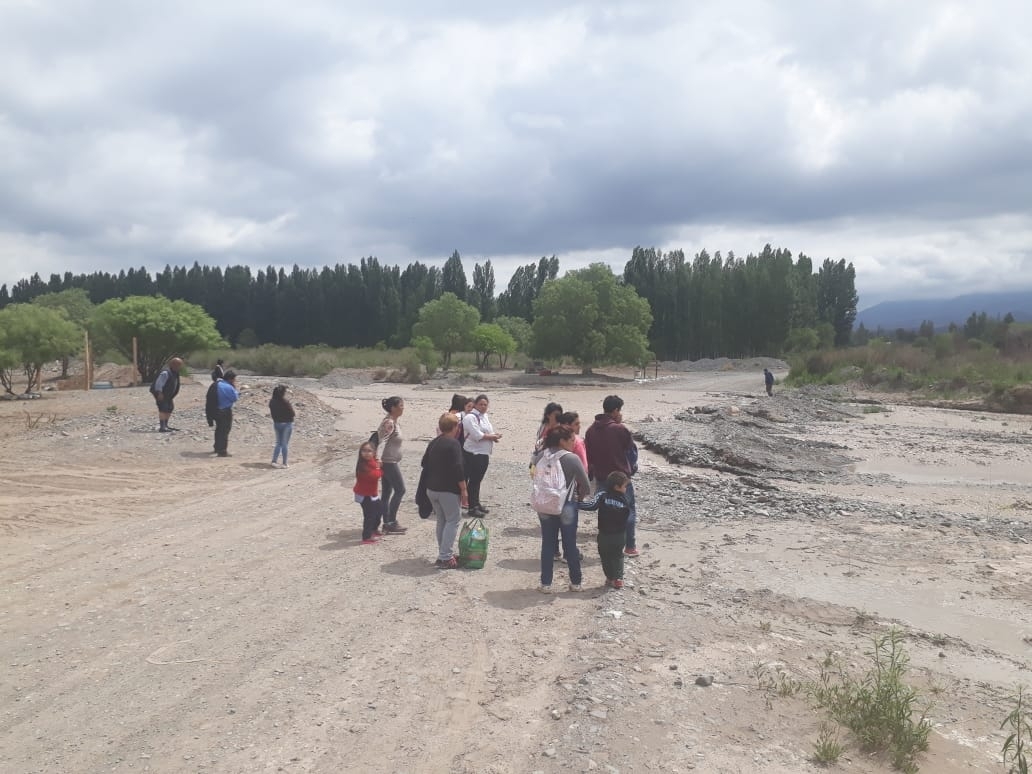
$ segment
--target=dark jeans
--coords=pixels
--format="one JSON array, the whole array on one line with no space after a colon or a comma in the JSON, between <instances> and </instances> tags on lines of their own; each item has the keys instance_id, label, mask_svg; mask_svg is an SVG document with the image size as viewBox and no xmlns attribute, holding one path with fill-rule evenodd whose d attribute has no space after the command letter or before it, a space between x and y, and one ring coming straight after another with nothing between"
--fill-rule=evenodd
<instances>
[{"instance_id":1,"label":"dark jeans","mask_svg":"<svg viewBox=\"0 0 1032 774\"><path fill-rule=\"evenodd\" d=\"M598 551L605 576L608 580L623 579L624 569L624 558L623 553L626 537L624 532L612 533L600 533L597 537L597 543Z\"/></svg>"},{"instance_id":2,"label":"dark jeans","mask_svg":"<svg viewBox=\"0 0 1032 774\"><path fill-rule=\"evenodd\" d=\"M383 498L374 500L367 495L360 503L363 514L362 540L367 540L371 539L374 531L378 529L380 525L380 521L383 515Z\"/></svg>"},{"instance_id":3,"label":"dark jeans","mask_svg":"<svg viewBox=\"0 0 1032 774\"><path fill-rule=\"evenodd\" d=\"M576 546L577 514L576 508L567 507L561 516L554 516L538 514L541 527L542 540L541 553L541 585L550 587L553 577L554 558L558 550L561 534L563 544L569 547ZM582 571L579 551L573 550L567 555L570 583L579 585L582 580Z\"/></svg>"},{"instance_id":4,"label":"dark jeans","mask_svg":"<svg viewBox=\"0 0 1032 774\"><path fill-rule=\"evenodd\" d=\"M228 438L231 430L233 413L231 408L217 410L215 417L214 444L214 450L216 453L228 451Z\"/></svg>"},{"instance_id":5,"label":"dark jeans","mask_svg":"<svg viewBox=\"0 0 1032 774\"><path fill-rule=\"evenodd\" d=\"M636 523L637 519L636 502L633 481L630 481L627 486L625 496L629 506L630 512L626 528L625 548L632 549L636 547Z\"/></svg>"},{"instance_id":6,"label":"dark jeans","mask_svg":"<svg viewBox=\"0 0 1032 774\"><path fill-rule=\"evenodd\" d=\"M467 486L468 498L470 509L481 505L480 494L481 484L488 468L490 459L489 455L471 453L463 451L465 472L467 479Z\"/></svg>"},{"instance_id":7,"label":"dark jeans","mask_svg":"<svg viewBox=\"0 0 1032 774\"><path fill-rule=\"evenodd\" d=\"M384 507L384 524L397 524L397 513L406 490L399 463L382 463L382 477L381 482Z\"/></svg>"}]
</instances>

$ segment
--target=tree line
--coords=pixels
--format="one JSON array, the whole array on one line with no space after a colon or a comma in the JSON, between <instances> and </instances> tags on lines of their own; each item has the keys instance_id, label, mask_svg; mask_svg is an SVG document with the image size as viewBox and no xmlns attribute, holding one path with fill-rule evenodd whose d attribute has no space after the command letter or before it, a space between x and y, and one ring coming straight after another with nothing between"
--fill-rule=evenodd
<instances>
[{"instance_id":1,"label":"tree line","mask_svg":"<svg viewBox=\"0 0 1032 774\"><path fill-rule=\"evenodd\" d=\"M47 282L37 274L0 289L0 307L30 302L41 296L81 288L95 306L112 299L155 295L200 306L214 319L219 334L234 346L324 344L336 347L409 346L424 306L448 293L477 310L481 324L502 320L509 332L519 319L533 326L540 356L573 355L583 363L600 354L638 351L638 343L612 347L598 337L605 328L611 338L637 342L632 331L644 323L648 355L666 359L773 354L811 344L848 345L856 310L855 272L851 263L827 259L815 273L810 258L767 246L758 254L740 258L700 252L689 261L682 251L662 252L653 248L636 248L615 285L632 287L652 311L629 303L617 304L600 316L598 300L586 287L611 288L598 271L581 273L578 286L563 285L548 294L544 288L559 276L559 260L553 255L517 268L504 291L496 294L494 268L489 260L474 265L470 283L457 250L440 268L417 261L403 267L384 265L373 256L352 264L318 268L267 268L254 271L249 267L169 266L153 276L144 268L85 274L52 274ZM587 317L568 318L566 324L581 326L575 336L578 355L547 325L535 324L540 308L550 315L567 314L569 305L592 305Z\"/></svg>"}]
</instances>

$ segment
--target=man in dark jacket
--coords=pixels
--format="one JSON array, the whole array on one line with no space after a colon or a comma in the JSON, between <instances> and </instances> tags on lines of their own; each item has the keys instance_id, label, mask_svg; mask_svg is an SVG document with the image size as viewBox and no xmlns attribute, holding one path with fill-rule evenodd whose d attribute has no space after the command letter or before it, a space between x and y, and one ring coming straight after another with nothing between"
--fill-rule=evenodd
<instances>
[{"instance_id":1,"label":"man in dark jacket","mask_svg":"<svg viewBox=\"0 0 1032 774\"><path fill-rule=\"evenodd\" d=\"M174 356L167 365L158 375L152 384L150 390L155 399L159 416L159 433L171 432L177 430L167 425L174 408L174 399L180 390L180 381L179 372L183 364L183 359Z\"/></svg>"},{"instance_id":2,"label":"man in dark jacket","mask_svg":"<svg viewBox=\"0 0 1032 774\"><path fill-rule=\"evenodd\" d=\"M225 377L224 359L218 359L216 364L212 371L211 376L212 382L215 382Z\"/></svg>"},{"instance_id":3,"label":"man in dark jacket","mask_svg":"<svg viewBox=\"0 0 1032 774\"><path fill-rule=\"evenodd\" d=\"M596 416L594 422L584 436L589 476L601 485L613 471L623 472L629 477L633 475L631 460L634 444L630 431L622 422L622 407L625 403L619 396L611 395L605 398L602 405L603 413ZM636 547L636 508L633 482L628 482L625 496L630 510L630 515L627 522L624 555L635 558L640 553Z\"/></svg>"},{"instance_id":4,"label":"man in dark jacket","mask_svg":"<svg viewBox=\"0 0 1032 774\"><path fill-rule=\"evenodd\" d=\"M772 396L773 392L772 392L775 379L773 375L767 367L763 369L764 374L765 388L768 396Z\"/></svg>"}]
</instances>

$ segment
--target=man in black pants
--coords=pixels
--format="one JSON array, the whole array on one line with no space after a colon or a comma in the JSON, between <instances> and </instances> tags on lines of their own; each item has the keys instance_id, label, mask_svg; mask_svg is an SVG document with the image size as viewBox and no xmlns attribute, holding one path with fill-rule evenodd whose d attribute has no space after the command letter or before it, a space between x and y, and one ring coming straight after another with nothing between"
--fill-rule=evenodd
<instances>
[{"instance_id":1,"label":"man in black pants","mask_svg":"<svg viewBox=\"0 0 1032 774\"><path fill-rule=\"evenodd\" d=\"M214 451L220 457L227 457L231 456L228 451L228 439L232 425L233 405L239 399L239 394L235 386L236 376L235 372L231 370L226 372L224 378L217 381L214 386L217 398L217 404L214 416Z\"/></svg>"}]
</instances>

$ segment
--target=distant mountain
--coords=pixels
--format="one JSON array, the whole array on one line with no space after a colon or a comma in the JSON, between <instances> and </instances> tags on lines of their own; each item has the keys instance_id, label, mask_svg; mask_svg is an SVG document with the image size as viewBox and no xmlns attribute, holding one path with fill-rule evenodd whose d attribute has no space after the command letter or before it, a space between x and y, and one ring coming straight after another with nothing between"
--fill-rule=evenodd
<instances>
[{"instance_id":1,"label":"distant mountain","mask_svg":"<svg viewBox=\"0 0 1032 774\"><path fill-rule=\"evenodd\" d=\"M945 330L952 321L961 327L971 314L984 312L991 318L1002 317L1010 312L1018 322L1032 322L1032 290L1025 291L969 294L949 299L926 299L883 302L858 312L854 328L862 322L867 329L872 331L880 327L890 331L898 328L917 329L924 320L931 320L937 330Z\"/></svg>"}]
</instances>

